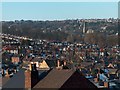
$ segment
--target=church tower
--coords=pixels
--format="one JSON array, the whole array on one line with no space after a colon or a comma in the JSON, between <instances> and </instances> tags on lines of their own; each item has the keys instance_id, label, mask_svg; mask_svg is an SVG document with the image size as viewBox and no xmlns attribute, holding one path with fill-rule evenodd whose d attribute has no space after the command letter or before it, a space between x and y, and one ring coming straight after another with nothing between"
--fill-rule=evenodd
<instances>
[{"instance_id":1,"label":"church tower","mask_svg":"<svg viewBox=\"0 0 120 90\"><path fill-rule=\"evenodd\" d=\"M86 32L86 22L84 20L83 25L83 34L87 33Z\"/></svg>"}]
</instances>

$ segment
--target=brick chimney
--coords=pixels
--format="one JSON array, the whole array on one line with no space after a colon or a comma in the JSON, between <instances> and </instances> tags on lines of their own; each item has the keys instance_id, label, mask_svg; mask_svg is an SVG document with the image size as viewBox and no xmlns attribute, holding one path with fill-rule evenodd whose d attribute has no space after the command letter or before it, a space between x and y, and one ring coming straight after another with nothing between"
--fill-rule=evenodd
<instances>
[{"instance_id":1,"label":"brick chimney","mask_svg":"<svg viewBox=\"0 0 120 90\"><path fill-rule=\"evenodd\" d=\"M104 87L107 88L109 88L109 82L104 81L106 82L104 82Z\"/></svg>"},{"instance_id":2,"label":"brick chimney","mask_svg":"<svg viewBox=\"0 0 120 90\"><path fill-rule=\"evenodd\" d=\"M98 83L96 82L98 82L98 78L96 78L98 77L94 78L94 82Z\"/></svg>"},{"instance_id":3,"label":"brick chimney","mask_svg":"<svg viewBox=\"0 0 120 90\"><path fill-rule=\"evenodd\" d=\"M4 76L9 77L10 76L8 72L8 68L6 71L6 75Z\"/></svg>"},{"instance_id":4,"label":"brick chimney","mask_svg":"<svg viewBox=\"0 0 120 90\"><path fill-rule=\"evenodd\" d=\"M93 81L97 83L99 80L99 75L98 73L94 79L95 80Z\"/></svg>"},{"instance_id":5,"label":"brick chimney","mask_svg":"<svg viewBox=\"0 0 120 90\"><path fill-rule=\"evenodd\" d=\"M92 71L91 67L90 70L89 68L90 72Z\"/></svg>"},{"instance_id":6,"label":"brick chimney","mask_svg":"<svg viewBox=\"0 0 120 90\"><path fill-rule=\"evenodd\" d=\"M67 64L65 59L63 62L63 66L66 66Z\"/></svg>"},{"instance_id":7,"label":"brick chimney","mask_svg":"<svg viewBox=\"0 0 120 90\"><path fill-rule=\"evenodd\" d=\"M31 72L27 70L25 72L25 88L28 88L26 89L31 88Z\"/></svg>"},{"instance_id":8,"label":"brick chimney","mask_svg":"<svg viewBox=\"0 0 120 90\"><path fill-rule=\"evenodd\" d=\"M5 76L5 73L3 68L2 71L2 76Z\"/></svg>"},{"instance_id":9,"label":"brick chimney","mask_svg":"<svg viewBox=\"0 0 120 90\"><path fill-rule=\"evenodd\" d=\"M82 71L81 67L80 70L81 71Z\"/></svg>"},{"instance_id":10,"label":"brick chimney","mask_svg":"<svg viewBox=\"0 0 120 90\"><path fill-rule=\"evenodd\" d=\"M36 67L36 64L31 64L32 69L31 72L31 88L33 88L39 81L39 76L38 71Z\"/></svg>"},{"instance_id":11,"label":"brick chimney","mask_svg":"<svg viewBox=\"0 0 120 90\"><path fill-rule=\"evenodd\" d=\"M30 72L32 69L31 64L28 65L29 67Z\"/></svg>"},{"instance_id":12,"label":"brick chimney","mask_svg":"<svg viewBox=\"0 0 120 90\"><path fill-rule=\"evenodd\" d=\"M18 70L14 69L14 73L17 73L17 71Z\"/></svg>"},{"instance_id":13,"label":"brick chimney","mask_svg":"<svg viewBox=\"0 0 120 90\"><path fill-rule=\"evenodd\" d=\"M57 66L59 69L60 65L60 60L57 60Z\"/></svg>"}]
</instances>

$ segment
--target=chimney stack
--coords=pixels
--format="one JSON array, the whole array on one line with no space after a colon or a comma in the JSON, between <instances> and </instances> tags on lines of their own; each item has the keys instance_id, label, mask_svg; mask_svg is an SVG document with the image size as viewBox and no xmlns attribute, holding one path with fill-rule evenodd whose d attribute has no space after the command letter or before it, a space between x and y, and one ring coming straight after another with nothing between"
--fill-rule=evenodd
<instances>
[{"instance_id":1,"label":"chimney stack","mask_svg":"<svg viewBox=\"0 0 120 90\"><path fill-rule=\"evenodd\" d=\"M29 66L29 70L32 71L32 68L30 63Z\"/></svg>"},{"instance_id":2,"label":"chimney stack","mask_svg":"<svg viewBox=\"0 0 120 90\"><path fill-rule=\"evenodd\" d=\"M32 67L31 71L37 71L36 64L31 64L31 69Z\"/></svg>"},{"instance_id":3,"label":"chimney stack","mask_svg":"<svg viewBox=\"0 0 120 90\"><path fill-rule=\"evenodd\" d=\"M98 83L96 82L98 82L98 78L94 78L94 82Z\"/></svg>"},{"instance_id":4,"label":"chimney stack","mask_svg":"<svg viewBox=\"0 0 120 90\"><path fill-rule=\"evenodd\" d=\"M104 81L106 82L104 82L104 87L107 88L109 88L109 82Z\"/></svg>"},{"instance_id":5,"label":"chimney stack","mask_svg":"<svg viewBox=\"0 0 120 90\"><path fill-rule=\"evenodd\" d=\"M64 60L63 65L66 66L67 65L66 60Z\"/></svg>"},{"instance_id":6,"label":"chimney stack","mask_svg":"<svg viewBox=\"0 0 120 90\"><path fill-rule=\"evenodd\" d=\"M3 68L2 71L2 76L5 76L5 73Z\"/></svg>"},{"instance_id":7,"label":"chimney stack","mask_svg":"<svg viewBox=\"0 0 120 90\"><path fill-rule=\"evenodd\" d=\"M96 82L96 84L99 80L99 74L96 74L98 75L94 78L94 82Z\"/></svg>"},{"instance_id":8,"label":"chimney stack","mask_svg":"<svg viewBox=\"0 0 120 90\"><path fill-rule=\"evenodd\" d=\"M91 67L90 70L89 68L90 72L92 71Z\"/></svg>"},{"instance_id":9,"label":"chimney stack","mask_svg":"<svg viewBox=\"0 0 120 90\"><path fill-rule=\"evenodd\" d=\"M60 60L57 60L57 66L59 69L60 65Z\"/></svg>"},{"instance_id":10,"label":"chimney stack","mask_svg":"<svg viewBox=\"0 0 120 90\"><path fill-rule=\"evenodd\" d=\"M8 72L8 68L6 71L6 75L4 76L9 77L10 76Z\"/></svg>"},{"instance_id":11,"label":"chimney stack","mask_svg":"<svg viewBox=\"0 0 120 90\"><path fill-rule=\"evenodd\" d=\"M80 70L81 71L82 71L81 67Z\"/></svg>"},{"instance_id":12,"label":"chimney stack","mask_svg":"<svg viewBox=\"0 0 120 90\"><path fill-rule=\"evenodd\" d=\"M26 89L31 88L31 72L27 70L25 72L25 88L28 88Z\"/></svg>"},{"instance_id":13,"label":"chimney stack","mask_svg":"<svg viewBox=\"0 0 120 90\"><path fill-rule=\"evenodd\" d=\"M38 71L36 67L36 64L31 64L32 69L31 72L31 88L32 88L38 83L39 79L39 75Z\"/></svg>"}]
</instances>

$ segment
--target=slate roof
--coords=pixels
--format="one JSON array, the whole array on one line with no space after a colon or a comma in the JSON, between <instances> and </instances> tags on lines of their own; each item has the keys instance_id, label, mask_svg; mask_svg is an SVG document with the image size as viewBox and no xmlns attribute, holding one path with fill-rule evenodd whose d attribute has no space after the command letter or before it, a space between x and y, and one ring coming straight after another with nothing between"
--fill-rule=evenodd
<instances>
[{"instance_id":1,"label":"slate roof","mask_svg":"<svg viewBox=\"0 0 120 90\"><path fill-rule=\"evenodd\" d=\"M61 70L53 69L53 70L49 72L47 76L42 80L37 83L34 87L35 88L60 88L63 84L74 72L73 70Z\"/></svg>"},{"instance_id":2,"label":"slate roof","mask_svg":"<svg viewBox=\"0 0 120 90\"><path fill-rule=\"evenodd\" d=\"M22 69L18 72L11 78L3 85L3 89L6 88L24 88L25 86L25 75L24 74L25 70L23 69Z\"/></svg>"},{"instance_id":3,"label":"slate roof","mask_svg":"<svg viewBox=\"0 0 120 90\"><path fill-rule=\"evenodd\" d=\"M87 79L79 72L72 69L68 69L62 70L53 69L53 70L49 72L47 76L36 84L34 87L35 88L54 88L58 89L59 87L59 89L66 88L97 88L96 86Z\"/></svg>"},{"instance_id":4,"label":"slate roof","mask_svg":"<svg viewBox=\"0 0 120 90\"><path fill-rule=\"evenodd\" d=\"M21 69L20 71L15 74L12 78L8 78L6 77L2 78L2 86L3 84L2 88L5 90L9 88L14 89L19 89L17 88L22 89L26 88L25 87L25 69ZM40 70L38 71L39 73L39 78L42 79L44 78L49 71L47 70Z\"/></svg>"},{"instance_id":5,"label":"slate roof","mask_svg":"<svg viewBox=\"0 0 120 90\"><path fill-rule=\"evenodd\" d=\"M11 78L8 77L2 77L2 85L3 85Z\"/></svg>"},{"instance_id":6,"label":"slate roof","mask_svg":"<svg viewBox=\"0 0 120 90\"><path fill-rule=\"evenodd\" d=\"M52 67L56 67L56 61L54 60L45 60L49 67L51 68Z\"/></svg>"},{"instance_id":7,"label":"slate roof","mask_svg":"<svg viewBox=\"0 0 120 90\"><path fill-rule=\"evenodd\" d=\"M69 78L60 88L60 90L66 88L95 88L95 90L99 89L91 82L83 76L81 72L77 71L76 71L72 74L71 78L70 76Z\"/></svg>"}]
</instances>

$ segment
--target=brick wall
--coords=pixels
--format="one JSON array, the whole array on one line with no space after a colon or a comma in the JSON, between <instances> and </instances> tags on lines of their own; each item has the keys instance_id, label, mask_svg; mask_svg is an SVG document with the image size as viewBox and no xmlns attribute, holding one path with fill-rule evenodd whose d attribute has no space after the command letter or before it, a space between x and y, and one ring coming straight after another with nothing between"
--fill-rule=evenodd
<instances>
[{"instance_id":1,"label":"brick wall","mask_svg":"<svg viewBox=\"0 0 120 90\"><path fill-rule=\"evenodd\" d=\"M25 88L31 88L31 72L29 71L25 71Z\"/></svg>"}]
</instances>

